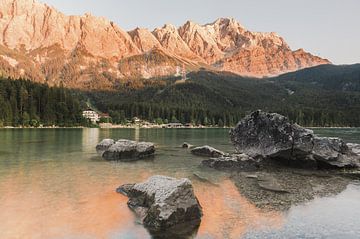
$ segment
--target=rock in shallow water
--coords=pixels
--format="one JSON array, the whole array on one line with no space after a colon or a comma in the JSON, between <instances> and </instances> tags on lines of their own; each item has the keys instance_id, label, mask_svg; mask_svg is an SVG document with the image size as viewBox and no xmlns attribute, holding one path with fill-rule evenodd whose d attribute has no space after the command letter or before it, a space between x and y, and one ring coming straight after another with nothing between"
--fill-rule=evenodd
<instances>
[{"instance_id":1,"label":"rock in shallow water","mask_svg":"<svg viewBox=\"0 0 360 239\"><path fill-rule=\"evenodd\" d=\"M231 139L239 153L244 153L255 158L259 157L265 159L273 159L291 166L310 168L348 168L359 167L360 163L360 157L351 150L341 139L333 138L320 138L315 136L312 131L299 126L299 125L290 123L286 117L275 113L266 113L261 111L257 111L242 119L235 128L230 131Z\"/></svg>"},{"instance_id":2,"label":"rock in shallow water","mask_svg":"<svg viewBox=\"0 0 360 239\"><path fill-rule=\"evenodd\" d=\"M97 143L96 150L97 152L102 155L105 151L109 149L114 143L115 145L115 141L112 139L106 139L102 140L98 145Z\"/></svg>"},{"instance_id":3,"label":"rock in shallow water","mask_svg":"<svg viewBox=\"0 0 360 239\"><path fill-rule=\"evenodd\" d=\"M197 147L191 150L191 153L198 156L211 157L220 157L226 155L225 153L212 147L206 145L206 146Z\"/></svg>"},{"instance_id":4,"label":"rock in shallow water","mask_svg":"<svg viewBox=\"0 0 360 239\"><path fill-rule=\"evenodd\" d=\"M155 147L153 143L147 142L140 142L123 139L119 140L116 142L111 139L105 139L99 143L96 147L97 151L101 154L104 159L109 160L132 161L144 158L151 156L155 153Z\"/></svg>"},{"instance_id":5,"label":"rock in shallow water","mask_svg":"<svg viewBox=\"0 0 360 239\"><path fill-rule=\"evenodd\" d=\"M219 170L231 171L233 170L250 171L254 171L259 169L259 162L245 154L237 154L239 155L224 156L217 158L213 158L206 160L202 160L202 165L205 166Z\"/></svg>"},{"instance_id":6,"label":"rock in shallow water","mask_svg":"<svg viewBox=\"0 0 360 239\"><path fill-rule=\"evenodd\" d=\"M151 233L165 233L171 231L171 233L176 234L177 228L175 231L174 227L179 228L181 225L181 234L190 234L199 226L202 215L202 209L194 193L193 187L189 179L178 179L162 176L154 176L142 183L121 185L117 190L117 192L129 197L128 205L140 218L146 228L148 228Z\"/></svg>"},{"instance_id":7,"label":"rock in shallow water","mask_svg":"<svg viewBox=\"0 0 360 239\"><path fill-rule=\"evenodd\" d=\"M185 141L182 145L182 148L190 148L194 146L186 142Z\"/></svg>"}]
</instances>

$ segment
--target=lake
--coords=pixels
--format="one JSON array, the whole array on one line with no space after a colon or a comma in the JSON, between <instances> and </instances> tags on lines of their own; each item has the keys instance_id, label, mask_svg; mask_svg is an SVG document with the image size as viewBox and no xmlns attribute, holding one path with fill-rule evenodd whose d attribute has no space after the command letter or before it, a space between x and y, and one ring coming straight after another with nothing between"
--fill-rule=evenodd
<instances>
[{"instance_id":1,"label":"lake","mask_svg":"<svg viewBox=\"0 0 360 239\"><path fill-rule=\"evenodd\" d=\"M227 174L209 169L198 168L203 158L191 155L189 151L180 147L184 141L197 145L207 144L224 151L230 152L234 150L229 140L228 129L0 129L0 238L135 238L150 238L148 232L138 223L134 215L127 207L127 198L115 192L116 188L122 184L144 181L149 177L157 174L180 178L187 177L192 180L196 194L203 208L204 214L196 238L358 238L360 234L360 184L356 181L350 184L345 191L333 197L321 198L296 206L285 212L262 210L256 207L241 195ZM154 142L158 146L155 159L129 163L107 162L96 154L95 145L104 138L129 139ZM320 136L339 136L349 142L360 143L360 129L313 129ZM220 185L218 188L197 180L193 173L203 176Z\"/></svg>"}]
</instances>

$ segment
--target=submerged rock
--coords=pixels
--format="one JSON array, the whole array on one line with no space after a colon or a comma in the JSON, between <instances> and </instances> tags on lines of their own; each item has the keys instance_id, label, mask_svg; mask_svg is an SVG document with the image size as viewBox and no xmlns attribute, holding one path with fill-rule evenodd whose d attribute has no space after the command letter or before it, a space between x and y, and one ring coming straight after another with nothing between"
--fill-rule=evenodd
<instances>
[{"instance_id":1,"label":"submerged rock","mask_svg":"<svg viewBox=\"0 0 360 239\"><path fill-rule=\"evenodd\" d=\"M267 175L265 176L258 176L257 178L257 182L260 188L266 190L279 193L289 193L289 191L285 189L284 188L278 181L275 177Z\"/></svg>"},{"instance_id":2,"label":"submerged rock","mask_svg":"<svg viewBox=\"0 0 360 239\"><path fill-rule=\"evenodd\" d=\"M236 154L238 155L224 156L216 158L212 158L207 160L203 160L201 165L205 166L219 170L231 171L232 170L251 171L254 171L259 169L259 162L251 157L245 154Z\"/></svg>"},{"instance_id":3,"label":"submerged rock","mask_svg":"<svg viewBox=\"0 0 360 239\"><path fill-rule=\"evenodd\" d=\"M231 140L235 146L238 153L244 153L254 158L271 159L285 164L291 166L309 168L348 168L359 167L360 157L351 150L341 139L335 138L322 138L316 137L312 131L304 128L296 124L292 124L286 117L275 113L266 113L261 111L257 111L249 115L239 122L235 128L230 131Z\"/></svg>"},{"instance_id":4,"label":"submerged rock","mask_svg":"<svg viewBox=\"0 0 360 239\"><path fill-rule=\"evenodd\" d=\"M194 193L193 187L189 179L178 179L162 176L154 176L142 183L122 185L117 190L117 192L129 197L128 205L140 218L145 227L153 234L162 233L169 236L169 233L176 234L177 232L181 232L181 234L191 234L200 224L202 213L202 209ZM182 230L174 229L175 225L178 229L180 225Z\"/></svg>"},{"instance_id":5,"label":"submerged rock","mask_svg":"<svg viewBox=\"0 0 360 239\"><path fill-rule=\"evenodd\" d=\"M315 198L333 196L345 190L352 179L345 177L341 177L332 171L320 171L327 174L325 175L318 175L318 171L312 171L301 169L297 169L282 167L259 171L253 174L249 174L245 172L237 172L232 174L231 178L242 195L259 208L267 210L277 210L281 211L290 209L290 206L304 203L314 199Z\"/></svg>"},{"instance_id":6,"label":"submerged rock","mask_svg":"<svg viewBox=\"0 0 360 239\"><path fill-rule=\"evenodd\" d=\"M206 146L197 147L191 150L191 153L198 156L211 157L220 157L226 155L225 153L212 147L206 145Z\"/></svg>"},{"instance_id":7,"label":"submerged rock","mask_svg":"<svg viewBox=\"0 0 360 239\"><path fill-rule=\"evenodd\" d=\"M110 139L106 139L99 143L96 147L97 151L101 154L104 159L109 160L132 161L144 158L151 156L155 153L155 147L153 143L147 142L140 142L123 139L116 141Z\"/></svg>"}]
</instances>

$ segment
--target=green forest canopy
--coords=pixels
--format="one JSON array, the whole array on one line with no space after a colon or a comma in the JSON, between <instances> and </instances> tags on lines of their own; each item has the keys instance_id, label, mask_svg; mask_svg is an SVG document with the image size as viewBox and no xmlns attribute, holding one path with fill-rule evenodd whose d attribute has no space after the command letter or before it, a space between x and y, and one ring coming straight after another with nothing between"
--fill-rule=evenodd
<instances>
[{"instance_id":1,"label":"green forest canopy","mask_svg":"<svg viewBox=\"0 0 360 239\"><path fill-rule=\"evenodd\" d=\"M0 125L27 126L49 125L68 126L88 125L88 121L83 119L81 112L86 106L85 102L89 99L96 108L103 112L109 113L114 123L124 123L131 118L136 117L158 123L177 122L207 125L232 126L248 113L258 109L270 112L276 112L287 116L293 121L305 126L349 126L356 127L360 126L360 65L338 66L329 65L310 68L276 77L265 79L254 79L241 77L230 73L220 73L204 71L194 72L187 75L189 79L186 83L176 84L176 78L167 78L144 80L140 89L129 85L122 85L112 91L88 91L70 90L63 87L53 87L24 80L0 79Z\"/></svg>"},{"instance_id":2,"label":"green forest canopy","mask_svg":"<svg viewBox=\"0 0 360 239\"><path fill-rule=\"evenodd\" d=\"M63 126L77 126L86 124L86 121L82 117L82 113L80 103L80 97L76 96L73 92L62 87L50 87L44 84L33 83L33 82L26 80L20 80L0 79L0 125L11 126L38 126L42 124L46 126L52 125Z\"/></svg>"}]
</instances>

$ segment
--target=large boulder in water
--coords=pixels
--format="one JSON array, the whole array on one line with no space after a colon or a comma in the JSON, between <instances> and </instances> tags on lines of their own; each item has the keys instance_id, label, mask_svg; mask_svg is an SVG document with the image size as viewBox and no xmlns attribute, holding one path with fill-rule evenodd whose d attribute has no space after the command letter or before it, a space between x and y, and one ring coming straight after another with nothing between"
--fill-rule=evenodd
<instances>
[{"instance_id":1,"label":"large boulder in water","mask_svg":"<svg viewBox=\"0 0 360 239\"><path fill-rule=\"evenodd\" d=\"M99 143L96 147L97 151L101 154L104 159L109 160L132 161L148 157L154 155L155 151L155 144L148 142L139 142L130 140L122 139L116 141L109 139L105 139Z\"/></svg>"},{"instance_id":2,"label":"large boulder in water","mask_svg":"<svg viewBox=\"0 0 360 239\"><path fill-rule=\"evenodd\" d=\"M343 140L336 138L321 138L314 135L313 131L304 128L296 124L292 124L286 117L275 113L269 113L257 111L249 115L239 122L235 128L230 131L231 140L235 146L238 153L244 153L254 158L273 159L287 164L290 166L295 166L309 168L348 168L359 167L360 157L347 147Z\"/></svg>"},{"instance_id":3,"label":"large boulder in water","mask_svg":"<svg viewBox=\"0 0 360 239\"><path fill-rule=\"evenodd\" d=\"M145 227L153 234L162 233L167 233L168 237L170 233L175 234L179 232L183 233L185 228L186 233L190 233L199 226L202 215L202 209L194 193L193 187L189 179L178 179L162 176L154 176L142 183L121 185L117 190L117 192L129 197L128 205L140 218ZM182 226L181 230L178 229Z\"/></svg>"}]
</instances>

